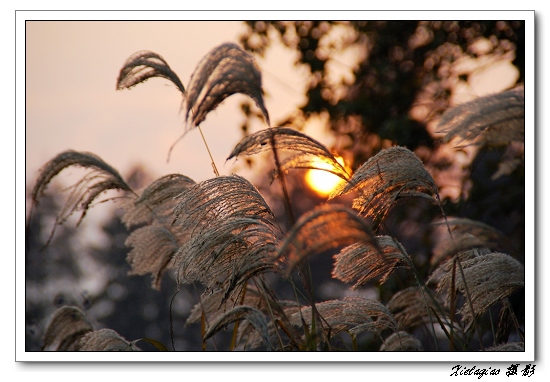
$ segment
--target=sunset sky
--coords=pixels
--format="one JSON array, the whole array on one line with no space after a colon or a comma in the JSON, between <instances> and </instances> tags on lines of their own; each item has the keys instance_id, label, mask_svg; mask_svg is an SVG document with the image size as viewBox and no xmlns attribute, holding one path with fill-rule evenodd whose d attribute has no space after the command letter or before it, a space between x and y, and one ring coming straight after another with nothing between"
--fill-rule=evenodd
<instances>
[{"instance_id":1,"label":"sunset sky","mask_svg":"<svg viewBox=\"0 0 550 382\"><path fill-rule=\"evenodd\" d=\"M167 163L169 149L184 131L183 116L180 112L182 96L168 80L154 78L129 90L116 91L115 87L118 74L126 59L137 50L148 50L161 54L186 86L198 62L208 51L224 42L238 42L238 37L244 26L241 22L184 22L33 21L26 24L26 182L34 180L40 166L62 151L69 149L94 152L124 175L136 164L141 164L158 176L177 171L199 181L213 176L209 158L198 130L192 130L174 146L170 159ZM263 73L263 85L267 94L265 101L273 123L289 114L302 99L301 89L304 85L290 55L279 48L264 61L259 63ZM238 106L245 96L234 94L209 115L201 126L220 172L226 174L236 171L233 160L225 164L226 157L242 137L240 127L244 120ZM256 129L267 127L257 124Z\"/></svg>"}]
</instances>

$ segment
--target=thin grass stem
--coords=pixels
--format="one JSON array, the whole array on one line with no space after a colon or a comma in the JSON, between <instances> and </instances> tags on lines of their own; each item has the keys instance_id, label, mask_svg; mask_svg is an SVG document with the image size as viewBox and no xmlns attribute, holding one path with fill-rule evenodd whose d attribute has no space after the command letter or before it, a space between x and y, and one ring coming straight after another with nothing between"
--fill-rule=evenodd
<instances>
[{"instance_id":1,"label":"thin grass stem","mask_svg":"<svg viewBox=\"0 0 550 382\"><path fill-rule=\"evenodd\" d=\"M197 126L207 150L210 158L211 159L211 163L214 173L218 178L220 175L215 164L214 160L208 145L204 135L200 126Z\"/></svg>"}]
</instances>

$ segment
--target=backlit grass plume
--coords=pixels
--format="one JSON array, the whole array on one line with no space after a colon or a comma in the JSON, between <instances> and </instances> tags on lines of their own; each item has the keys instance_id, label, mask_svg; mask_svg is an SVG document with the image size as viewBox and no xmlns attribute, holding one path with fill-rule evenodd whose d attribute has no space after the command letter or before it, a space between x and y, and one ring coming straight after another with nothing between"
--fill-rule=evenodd
<instances>
[{"instance_id":1,"label":"backlit grass plume","mask_svg":"<svg viewBox=\"0 0 550 382\"><path fill-rule=\"evenodd\" d=\"M332 334L336 334L344 330L356 335L362 332L367 331L379 333L386 329L397 330L397 325L392 315L383 304L375 300L358 297L345 297L341 300L333 300L321 302L316 304L316 308L323 319L328 325ZM310 328L311 326L311 307L305 307L289 316L291 323L296 326L301 326L303 319Z\"/></svg>"},{"instance_id":2,"label":"backlit grass plume","mask_svg":"<svg viewBox=\"0 0 550 382\"><path fill-rule=\"evenodd\" d=\"M352 206L362 215L373 219L373 226L375 230L398 199L405 197L424 197L439 202L438 189L432 177L415 154L403 147L393 147L383 150L359 167L348 181L342 184L330 195L330 199L349 193L355 190L359 191L359 196L354 199Z\"/></svg>"},{"instance_id":3,"label":"backlit grass plume","mask_svg":"<svg viewBox=\"0 0 550 382\"><path fill-rule=\"evenodd\" d=\"M487 349L484 351L505 352L523 352L525 351L525 347L523 342L515 342L511 343L509 343L501 344Z\"/></svg>"},{"instance_id":4,"label":"backlit grass plume","mask_svg":"<svg viewBox=\"0 0 550 382\"><path fill-rule=\"evenodd\" d=\"M388 309L394 317L400 330L411 331L426 324L436 322L435 314L443 321L448 322L448 310L444 310L443 303L429 289L425 288L422 290L417 286L403 289L395 293L386 305Z\"/></svg>"},{"instance_id":5,"label":"backlit grass plume","mask_svg":"<svg viewBox=\"0 0 550 382\"><path fill-rule=\"evenodd\" d=\"M159 77L167 79L174 83L181 93L185 93L185 89L178 76L172 70L164 59L164 58L156 53L149 51L138 51L129 57L120 71L117 81L117 90L128 89L150 78Z\"/></svg>"},{"instance_id":6,"label":"backlit grass plume","mask_svg":"<svg viewBox=\"0 0 550 382\"><path fill-rule=\"evenodd\" d=\"M252 98L260 109L268 125L270 124L268 112L264 104L261 74L252 56L237 45L232 43L225 43L208 52L199 63L191 76L187 89L182 84L179 78L162 57L156 53L148 51L141 51L133 54L125 63L120 71L117 81L117 89L130 88L152 77L163 77L174 83L184 97L185 119L186 124L184 134L193 128L198 127L212 162L214 173L218 176L218 171L207 143L199 126L205 119L207 114L212 111L229 96L238 93L245 94Z\"/></svg>"},{"instance_id":7,"label":"backlit grass plume","mask_svg":"<svg viewBox=\"0 0 550 382\"><path fill-rule=\"evenodd\" d=\"M444 140L449 141L456 137L459 139L458 143L467 142L494 146L499 145L506 145L513 141L524 142L524 121L525 115L524 86L519 86L511 90L485 96L457 106L445 112L441 118L436 132L446 134Z\"/></svg>"},{"instance_id":8,"label":"backlit grass plume","mask_svg":"<svg viewBox=\"0 0 550 382\"><path fill-rule=\"evenodd\" d=\"M197 126L205 119L207 114L212 111L226 98L237 93L245 94L252 98L260 109L268 125L270 124L268 112L264 104L262 87L261 74L252 56L237 45L232 43L225 43L209 51L198 64L190 78L187 88L186 90L176 73L172 70L164 58L155 52L147 51L138 51L128 58L121 69L117 81L117 90L128 89L153 77L159 77L167 79L174 83L185 99L185 120L192 123L187 125L186 131Z\"/></svg>"},{"instance_id":9,"label":"backlit grass plume","mask_svg":"<svg viewBox=\"0 0 550 382\"><path fill-rule=\"evenodd\" d=\"M43 350L50 351L73 351L78 350L78 340L86 334L93 331L93 325L86 317L84 313L78 308L70 306L64 306L55 311L46 329L43 346Z\"/></svg>"},{"instance_id":10,"label":"backlit grass plume","mask_svg":"<svg viewBox=\"0 0 550 382\"><path fill-rule=\"evenodd\" d=\"M170 174L161 177L154 181L139 192L139 196L131 200L124 206L125 210L122 220L127 228L146 223L150 224L155 221L168 225L172 225L173 221L173 210L177 203L176 197L192 186L197 183L185 175L177 174Z\"/></svg>"},{"instance_id":11,"label":"backlit grass plume","mask_svg":"<svg viewBox=\"0 0 550 382\"><path fill-rule=\"evenodd\" d=\"M228 96L238 93L247 95L253 99L262 112L267 124L270 124L268 113L263 100L261 74L251 55L234 43L225 43L213 49L200 61L190 79L185 98L185 117L187 122L191 116L191 124L188 129L198 126L205 118L207 113L215 109Z\"/></svg>"},{"instance_id":12,"label":"backlit grass plume","mask_svg":"<svg viewBox=\"0 0 550 382\"><path fill-rule=\"evenodd\" d=\"M442 261L448 259L461 252L475 249L480 253L485 253L493 251L502 251L513 255L514 247L510 240L503 233L484 223L470 219L464 218L449 218L451 219L437 221L431 224L436 234L439 230L439 234L436 238L433 254L431 261L432 266L436 266ZM449 237L448 230L452 233L452 237Z\"/></svg>"},{"instance_id":13,"label":"backlit grass plume","mask_svg":"<svg viewBox=\"0 0 550 382\"><path fill-rule=\"evenodd\" d=\"M219 292L217 293L206 294L200 297L200 302L195 305L186 322L186 326L201 321L203 314L206 318L206 330L208 330L213 323L221 319L224 314L237 306L248 306L256 308L266 316L270 318L267 322L268 333L270 339L279 337L277 333L281 326L285 328L284 330L292 334L293 339L296 340L298 336L288 320L287 313L297 311L300 306L296 301L290 301L280 300L261 282L256 282L245 285L240 294L235 294L229 298L224 300L224 294ZM251 323L245 320L240 322L239 325L235 343L235 349L252 349L256 348L265 342L261 333L257 331Z\"/></svg>"},{"instance_id":14,"label":"backlit grass plume","mask_svg":"<svg viewBox=\"0 0 550 382\"><path fill-rule=\"evenodd\" d=\"M232 323L241 320L245 320L253 326L260 335L263 340L267 350L271 350L269 338L266 318L261 311L253 307L247 306L238 306L222 315L213 323L205 334L203 340L206 340Z\"/></svg>"},{"instance_id":15,"label":"backlit grass plume","mask_svg":"<svg viewBox=\"0 0 550 382\"><path fill-rule=\"evenodd\" d=\"M393 238L389 236L375 236L378 246L372 246L367 243L355 243L342 249L338 254L334 255L335 264L332 273L332 277L347 283L355 282L351 289L355 289L364 285L369 281L381 276L379 281L382 285L397 266L409 267L409 260L403 247Z\"/></svg>"},{"instance_id":16,"label":"backlit grass plume","mask_svg":"<svg viewBox=\"0 0 550 382\"><path fill-rule=\"evenodd\" d=\"M133 193L132 189L115 169L106 163L96 155L88 152L79 152L72 150L68 150L59 154L54 158L45 164L41 169L37 180L31 194L31 198L34 205L38 205L40 197L44 194L46 188L53 178L63 170L72 166L84 168L88 171L79 181L68 189L70 193L64 204L62 210L56 218L56 225L63 224L69 216L78 211L82 211L77 225L82 221L93 201L103 193L110 190L120 190L126 193ZM46 246L53 236L55 228L55 225L49 239Z\"/></svg>"},{"instance_id":17,"label":"backlit grass plume","mask_svg":"<svg viewBox=\"0 0 550 382\"><path fill-rule=\"evenodd\" d=\"M288 265L287 275L308 257L321 252L346 246L359 242L371 243L376 247L374 236L367 223L352 210L342 205L334 205L324 204L301 216L288 234L278 250L278 257Z\"/></svg>"},{"instance_id":18,"label":"backlit grass plume","mask_svg":"<svg viewBox=\"0 0 550 382\"><path fill-rule=\"evenodd\" d=\"M289 151L294 153L281 161L281 170L285 171L292 168L297 168L318 169L330 172L345 180L349 179L349 175L346 170L337 160L334 156L325 146L308 136L296 130L284 127L273 127L256 132L245 137L238 143L230 154L227 160L242 155L246 156L256 154L274 149L278 151ZM319 159L324 163L330 164L330 168L316 166L314 159Z\"/></svg>"},{"instance_id":19,"label":"backlit grass plume","mask_svg":"<svg viewBox=\"0 0 550 382\"><path fill-rule=\"evenodd\" d=\"M217 177L192 186L178 197L178 204L174 210L175 217L180 229L189 233L190 239L178 250L172 262L178 269L178 280L188 282L201 281L209 290L223 288L227 296L236 287L255 274L274 268L273 261L281 232L275 222L273 213L255 187L244 178L235 175Z\"/></svg>"},{"instance_id":20,"label":"backlit grass plume","mask_svg":"<svg viewBox=\"0 0 550 382\"><path fill-rule=\"evenodd\" d=\"M149 273L153 276L152 285L153 289L160 289L163 274L170 265L171 260L180 247L190 238L188 232L180 230L178 226L174 226L174 218L173 211L177 203L176 197L190 187L196 184L192 179L180 174L170 174L157 179L140 192L139 196L131 199L124 205L125 212L121 219L129 229L136 225L143 225L132 231L124 244L132 249L127 256L127 261L132 268L129 274L143 275Z\"/></svg>"},{"instance_id":21,"label":"backlit grass plume","mask_svg":"<svg viewBox=\"0 0 550 382\"><path fill-rule=\"evenodd\" d=\"M460 261L464 272L464 278L459 274L454 278L453 273L453 260L450 260L435 271L429 280L438 282L437 293L447 292L446 302L449 306L451 301L453 281L455 279L455 289L465 295L467 286L471 300L463 305L459 312L462 316L462 320L468 330L477 316L481 315L493 304L504 299L517 289L524 287L524 266L507 254L494 252Z\"/></svg>"},{"instance_id":22,"label":"backlit grass plume","mask_svg":"<svg viewBox=\"0 0 550 382\"><path fill-rule=\"evenodd\" d=\"M129 342L112 329L106 329L94 330L92 325L81 310L72 306L65 306L58 309L54 314L46 329L44 341L44 350L55 351L140 351L141 349L134 344L138 341Z\"/></svg>"},{"instance_id":23,"label":"backlit grass plume","mask_svg":"<svg viewBox=\"0 0 550 382\"><path fill-rule=\"evenodd\" d=\"M137 341L129 342L115 331L111 329L100 329L88 333L79 340L79 346L78 351L138 351L142 350L134 344Z\"/></svg>"},{"instance_id":24,"label":"backlit grass plume","mask_svg":"<svg viewBox=\"0 0 550 382\"><path fill-rule=\"evenodd\" d=\"M403 331L398 331L400 332L393 333L385 339L383 343L380 348L380 351L423 351L421 342L412 335L408 333Z\"/></svg>"}]
</instances>

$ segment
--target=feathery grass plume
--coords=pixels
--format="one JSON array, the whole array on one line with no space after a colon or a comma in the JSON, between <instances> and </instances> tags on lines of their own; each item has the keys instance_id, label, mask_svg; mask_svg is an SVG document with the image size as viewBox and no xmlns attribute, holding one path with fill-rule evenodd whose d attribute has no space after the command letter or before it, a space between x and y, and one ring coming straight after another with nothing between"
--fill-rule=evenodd
<instances>
[{"instance_id":1,"label":"feathery grass plume","mask_svg":"<svg viewBox=\"0 0 550 382\"><path fill-rule=\"evenodd\" d=\"M392 315L383 304L375 300L358 297L346 297L341 300L333 300L317 303L316 307L319 313L330 327L331 332L335 334L344 330L348 331L353 334L358 334L365 331L370 331L379 333L387 328L397 332L397 324ZM305 307L299 311L289 315L290 322L295 326L302 326L302 318L310 328L311 326L311 307Z\"/></svg>"},{"instance_id":2,"label":"feathery grass plume","mask_svg":"<svg viewBox=\"0 0 550 382\"><path fill-rule=\"evenodd\" d=\"M276 333L275 320L285 324L285 329L288 330L294 329L289 324L286 314L292 306L297 311L301 305L294 301L279 300L267 290L264 285L255 283L255 285L250 284L246 285L246 289L244 297L237 295L224 300L224 294L219 292L203 295L191 311L185 325L189 325L200 321L204 312L205 316L211 321L216 321L226 312L237 306L241 305L254 307L259 310L266 316L272 318L267 322L269 337L272 338L276 337ZM261 336L249 322L245 321L240 323L237 335L237 342L236 349L254 349L261 345L263 341Z\"/></svg>"},{"instance_id":3,"label":"feathery grass plume","mask_svg":"<svg viewBox=\"0 0 550 382\"><path fill-rule=\"evenodd\" d=\"M288 234L277 252L277 259L286 262L288 267L286 272L288 276L295 267L301 263L309 256L333 249L350 245L359 242L371 243L376 249L377 245L374 235L365 221L352 210L342 205L333 205L325 204L316 207L307 213L301 216Z\"/></svg>"},{"instance_id":4,"label":"feathery grass plume","mask_svg":"<svg viewBox=\"0 0 550 382\"><path fill-rule=\"evenodd\" d=\"M399 198L406 197L423 197L433 200L439 204L439 198L438 189L432 177L426 170L419 158L409 150L403 147L393 147L383 150L363 164L352 176L347 183L342 184L329 196L329 200L355 190L359 190L359 196L354 199L352 206L362 215L373 219L373 229L376 229Z\"/></svg>"},{"instance_id":5,"label":"feathery grass plume","mask_svg":"<svg viewBox=\"0 0 550 382\"><path fill-rule=\"evenodd\" d=\"M129 342L115 331L111 329L101 329L99 330L93 331L86 334L79 340L79 346L78 351L141 351L141 349L135 345L135 341Z\"/></svg>"},{"instance_id":6,"label":"feathery grass plume","mask_svg":"<svg viewBox=\"0 0 550 382\"><path fill-rule=\"evenodd\" d=\"M452 218L445 220L439 220L431 224L435 234L440 229L433 252L433 255L430 261L432 266L438 265L441 261L449 258L458 253L476 249L482 253L489 251L501 251L515 255L514 250L514 246L508 237L498 230L484 223L470 219L464 218ZM452 232L452 238L449 237L448 230Z\"/></svg>"},{"instance_id":7,"label":"feathery grass plume","mask_svg":"<svg viewBox=\"0 0 550 382\"><path fill-rule=\"evenodd\" d=\"M246 179L238 175L231 175L212 178L196 184L186 189L186 191L177 196L177 204L174 210L176 221L183 229L195 232L198 228L207 229L214 223L234 218L251 218L256 219L274 227L275 218L271 209L256 188Z\"/></svg>"},{"instance_id":8,"label":"feathery grass plume","mask_svg":"<svg viewBox=\"0 0 550 382\"><path fill-rule=\"evenodd\" d=\"M252 306L262 310L262 307L265 303L262 296L255 286L247 284L244 298L241 302L241 296L235 295L223 301L223 294L219 292L220 291L202 295L199 302L192 309L186 321L185 325L188 325L199 322L203 313L208 317L215 320L227 311L238 305Z\"/></svg>"},{"instance_id":9,"label":"feathery grass plume","mask_svg":"<svg viewBox=\"0 0 550 382\"><path fill-rule=\"evenodd\" d=\"M386 305L388 309L393 315L397 323L400 330L410 331L418 327L431 323L430 316L430 312L426 309L433 309L444 322L448 322L447 318L449 315L448 310L444 308L444 304L431 292L427 289L421 290L416 286L406 288L395 293ZM432 314L432 321L436 321Z\"/></svg>"},{"instance_id":10,"label":"feathery grass plume","mask_svg":"<svg viewBox=\"0 0 550 382\"><path fill-rule=\"evenodd\" d=\"M133 247L126 257L127 261L132 269L127 273L130 275L143 275L149 273L153 276L152 285L153 289L160 290L161 283L163 274L167 269L173 257L181 246L172 232L163 226L159 225L148 225L134 230L128 237L125 243L126 247Z\"/></svg>"},{"instance_id":11,"label":"feathery grass plume","mask_svg":"<svg viewBox=\"0 0 550 382\"><path fill-rule=\"evenodd\" d=\"M209 112L214 110L222 101L233 94L240 93L247 95L253 99L262 112L267 124L270 124L268 113L263 100L261 73L252 56L237 45L232 43L225 43L208 52L197 66L190 79L187 89L185 101L185 120L188 121L191 113L191 126L186 126L186 132L200 124Z\"/></svg>"},{"instance_id":12,"label":"feathery grass plume","mask_svg":"<svg viewBox=\"0 0 550 382\"><path fill-rule=\"evenodd\" d=\"M240 155L251 155L274 149L278 151L282 150L287 151L299 152L286 158L281 163L281 169L284 171L294 168L298 168L317 169L327 171L336 175L345 180L349 179L349 175L346 170L337 160L334 156L325 146L306 135L293 129L282 127L273 127L256 132L245 137L238 143L230 154L227 160ZM316 166L314 161L315 157L332 166L328 169L321 166Z\"/></svg>"},{"instance_id":13,"label":"feathery grass plume","mask_svg":"<svg viewBox=\"0 0 550 382\"><path fill-rule=\"evenodd\" d=\"M93 326L80 309L72 306L64 306L55 311L45 331L43 350L48 351L77 351L79 347L78 340L88 333L94 331Z\"/></svg>"},{"instance_id":14,"label":"feathery grass plume","mask_svg":"<svg viewBox=\"0 0 550 382\"><path fill-rule=\"evenodd\" d=\"M125 211L122 220L128 229L136 225L146 223L151 224L154 220L171 227L173 220L173 210L177 203L176 197L192 186L196 184L192 179L184 175L178 174L168 174L154 181L142 190L137 198L128 202L124 206Z\"/></svg>"},{"instance_id":15,"label":"feathery grass plume","mask_svg":"<svg viewBox=\"0 0 550 382\"><path fill-rule=\"evenodd\" d=\"M129 193L133 192L129 185L127 184L116 170L94 154L85 152L78 152L73 150L69 150L59 154L54 158L45 164L40 171L37 181L33 189L31 196L33 204L38 205L40 197L44 194L46 187L55 176L68 167L75 166L87 169L90 171L75 184L69 188L71 192L66 201L61 211L56 218L56 222L46 245L49 243L53 236L56 226L64 223L68 217L77 211L82 211L81 215L77 224L80 224L91 204L101 193L110 190L121 190Z\"/></svg>"},{"instance_id":16,"label":"feathery grass plume","mask_svg":"<svg viewBox=\"0 0 550 382\"><path fill-rule=\"evenodd\" d=\"M388 277L397 267L402 266L409 268L406 252L399 242L390 236L376 236L375 239L379 246L374 247L364 243L356 243L344 248L337 254L333 257L335 261L332 277L344 282L349 283L356 281L352 288L354 290L375 278L381 276L379 283L384 284Z\"/></svg>"},{"instance_id":17,"label":"feathery grass plume","mask_svg":"<svg viewBox=\"0 0 550 382\"><path fill-rule=\"evenodd\" d=\"M523 352L525 351L524 344L523 342L519 342L515 343L507 343L499 345L489 348L485 349L485 351L495 351L516 352Z\"/></svg>"},{"instance_id":18,"label":"feathery grass plume","mask_svg":"<svg viewBox=\"0 0 550 382\"><path fill-rule=\"evenodd\" d=\"M178 269L178 283L199 281L205 286L207 291L214 291L221 289L225 291L224 298L228 298L230 293L237 287L256 274L269 270L276 271L276 267L273 261L278 241L270 227L253 218L233 218L216 224L206 231L195 235L178 250L171 263Z\"/></svg>"},{"instance_id":19,"label":"feathery grass plume","mask_svg":"<svg viewBox=\"0 0 550 382\"><path fill-rule=\"evenodd\" d=\"M92 325L81 310L73 306L63 306L56 311L46 329L43 350L50 351L140 351L141 349L136 346L135 341L130 343L113 330L107 329L94 330Z\"/></svg>"},{"instance_id":20,"label":"feathery grass plume","mask_svg":"<svg viewBox=\"0 0 550 382\"><path fill-rule=\"evenodd\" d=\"M259 310L253 307L247 306L237 306L217 319L209 328L205 334L203 340L206 340L230 324L237 321L245 319L253 326L260 335L263 340L267 350L271 350L271 346L269 338L267 321L265 315Z\"/></svg>"},{"instance_id":21,"label":"feathery grass plume","mask_svg":"<svg viewBox=\"0 0 550 382\"><path fill-rule=\"evenodd\" d=\"M465 303L459 311L462 316L462 321L468 330L477 316L481 315L493 304L508 297L516 289L524 287L524 267L516 260L506 254L494 252L464 260L460 260L464 273L464 278L460 275L456 276L455 289L464 294L467 285L471 298L472 310L469 303ZM453 276L453 260L451 259L442 265L430 277L430 281L438 281L437 293L447 292L446 302L449 306L452 293L451 289Z\"/></svg>"},{"instance_id":22,"label":"feathery grass plume","mask_svg":"<svg viewBox=\"0 0 550 382\"><path fill-rule=\"evenodd\" d=\"M380 348L380 351L424 351L421 342L412 335L408 333L403 331L398 331L400 332L393 333L387 338L384 341Z\"/></svg>"},{"instance_id":23,"label":"feathery grass plume","mask_svg":"<svg viewBox=\"0 0 550 382\"><path fill-rule=\"evenodd\" d=\"M513 89L482 97L454 107L442 115L436 133L445 133L444 141L448 142L456 137L460 139L458 143L469 141L474 143L494 146L501 145L506 145L512 141L524 141L524 118L525 113L524 96L524 86L521 85Z\"/></svg>"},{"instance_id":24,"label":"feathery grass plume","mask_svg":"<svg viewBox=\"0 0 550 382\"><path fill-rule=\"evenodd\" d=\"M140 275L151 273L153 277L152 284L153 289L160 289L163 274L169 266L172 258L180 247L189 239L189 234L185 231L181 232L178 227L173 226L173 210L177 203L175 197L183 192L188 188L196 184L192 179L180 174L169 174L154 181L140 192L139 197L131 199L124 204L125 212L121 219L128 228L141 224L147 224L134 230L126 240L125 245L133 248L127 256L127 261L133 269L128 274L133 275Z\"/></svg>"},{"instance_id":25,"label":"feathery grass plume","mask_svg":"<svg viewBox=\"0 0 550 382\"><path fill-rule=\"evenodd\" d=\"M117 81L117 90L128 89L153 77L159 77L167 79L174 83L181 93L185 94L185 88L176 74L171 69L163 57L152 51L139 51L131 55L126 61L120 71Z\"/></svg>"},{"instance_id":26,"label":"feathery grass plume","mask_svg":"<svg viewBox=\"0 0 550 382\"><path fill-rule=\"evenodd\" d=\"M274 257L281 233L280 229L276 226L274 214L256 188L246 178L235 175L206 180L191 187L178 197L178 204L174 210L175 216L175 223L179 225L181 230L189 232L190 238L178 251L171 262L178 268L178 281L192 282L199 281L205 285L208 291L212 288L225 288L226 295L253 275L269 269L275 270Z\"/></svg>"}]
</instances>

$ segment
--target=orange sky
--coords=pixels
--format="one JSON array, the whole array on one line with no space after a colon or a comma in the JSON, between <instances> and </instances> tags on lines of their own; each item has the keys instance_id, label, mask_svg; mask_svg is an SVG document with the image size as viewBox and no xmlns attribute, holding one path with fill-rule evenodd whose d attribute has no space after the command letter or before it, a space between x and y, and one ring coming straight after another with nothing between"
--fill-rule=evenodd
<instances>
[{"instance_id":1,"label":"orange sky","mask_svg":"<svg viewBox=\"0 0 550 382\"><path fill-rule=\"evenodd\" d=\"M112 22L106 21L76 22L35 21L26 23L26 182L33 180L39 167L59 153L68 149L94 152L124 175L134 164L141 163L154 172L155 177L179 171L199 182L213 176L207 152L196 129L189 132L173 149L169 164L167 158L170 147L184 131L183 117L180 111L181 95L169 81L156 78L141 84L130 90L116 91L115 86L119 70L130 55L139 50L150 50L162 55L186 86L197 63L211 49L224 42L238 42L238 37L244 26L241 22L200 22L194 21L172 22ZM263 73L263 85L268 95L265 100L273 124L283 118L294 109L303 96L300 92L303 82L294 68L291 56L282 54L282 47L259 63ZM241 137L240 127L244 120L239 108L243 95L234 95L209 114L201 126L220 172L227 175L234 170L233 161L225 163L225 159ZM266 127L259 124L253 128L259 129Z\"/></svg>"}]
</instances>

